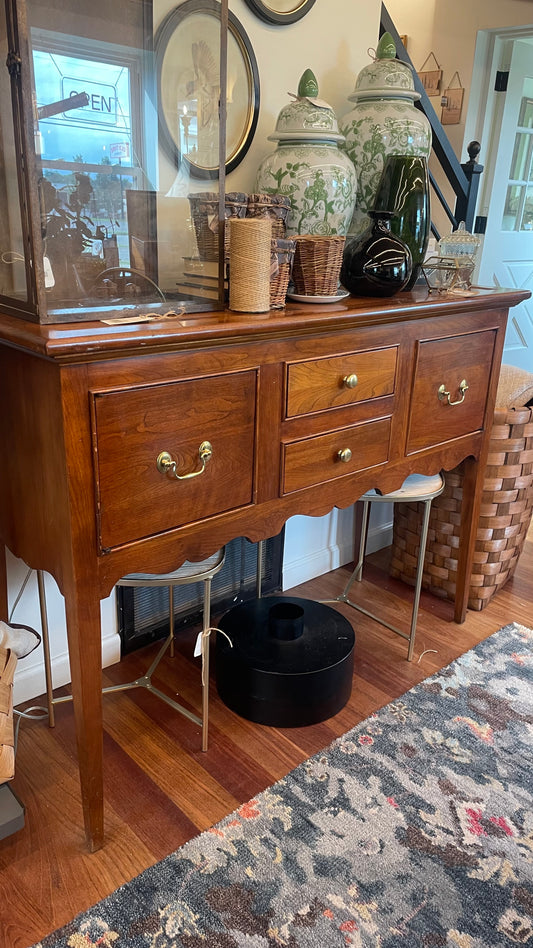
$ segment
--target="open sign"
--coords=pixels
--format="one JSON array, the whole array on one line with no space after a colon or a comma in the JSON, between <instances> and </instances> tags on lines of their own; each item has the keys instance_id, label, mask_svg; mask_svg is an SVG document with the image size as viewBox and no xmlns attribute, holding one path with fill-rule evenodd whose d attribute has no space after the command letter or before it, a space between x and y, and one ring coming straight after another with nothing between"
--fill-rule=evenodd
<instances>
[{"instance_id":1,"label":"open sign","mask_svg":"<svg viewBox=\"0 0 533 948\"><path fill-rule=\"evenodd\" d=\"M89 98L88 104L81 109L76 117L78 123L81 117L84 122L112 125L117 125L117 92L114 86L83 79L64 76L62 80L62 90L64 99L77 95L81 91L86 92ZM64 113L65 119L74 119L74 114Z\"/></svg>"},{"instance_id":2,"label":"open sign","mask_svg":"<svg viewBox=\"0 0 533 948\"><path fill-rule=\"evenodd\" d=\"M120 160L124 159L129 161L130 157L130 146L129 142L121 142L119 143L114 143L109 145L109 155L111 159Z\"/></svg>"}]
</instances>

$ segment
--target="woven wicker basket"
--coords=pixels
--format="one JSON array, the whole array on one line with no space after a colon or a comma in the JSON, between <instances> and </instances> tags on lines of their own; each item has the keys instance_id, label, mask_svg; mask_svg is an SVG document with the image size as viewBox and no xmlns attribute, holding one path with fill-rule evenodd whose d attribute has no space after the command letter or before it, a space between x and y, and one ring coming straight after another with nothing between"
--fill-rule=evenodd
<instances>
[{"instance_id":1,"label":"woven wicker basket","mask_svg":"<svg viewBox=\"0 0 533 948\"><path fill-rule=\"evenodd\" d=\"M473 569L470 582L468 607L480 611L488 604L492 597L512 576L521 554L533 512L533 408L514 408L495 412L478 526ZM441 598L453 599L455 595L464 474L464 463L445 475L446 486L442 494L432 503L422 586ZM391 575L414 585L419 537L422 519L422 504L395 504Z\"/></svg>"},{"instance_id":2,"label":"woven wicker basket","mask_svg":"<svg viewBox=\"0 0 533 948\"><path fill-rule=\"evenodd\" d=\"M248 201L246 215L248 217L270 218L272 221L272 238L284 238L286 233L286 223L291 206L290 198L280 195L274 195L259 193L248 194Z\"/></svg>"},{"instance_id":3,"label":"woven wicker basket","mask_svg":"<svg viewBox=\"0 0 533 948\"><path fill-rule=\"evenodd\" d=\"M273 238L271 242L270 298L270 308L275 309L284 308L286 301L286 296L292 270L295 250L295 241L291 239Z\"/></svg>"},{"instance_id":4,"label":"woven wicker basket","mask_svg":"<svg viewBox=\"0 0 533 948\"><path fill-rule=\"evenodd\" d=\"M346 237L338 235L324 236L304 235L294 236L296 244L292 277L296 293L301 295L314 296L332 296L337 293L344 246Z\"/></svg>"},{"instance_id":5,"label":"woven wicker basket","mask_svg":"<svg viewBox=\"0 0 533 948\"><path fill-rule=\"evenodd\" d=\"M199 257L205 261L218 261L219 209L219 196L217 192L200 192L188 195L194 227ZM225 215L226 221L234 217L245 218L247 209L247 194L240 192L228 192L225 196ZM227 261L229 254L227 235L227 228L225 228L225 256Z\"/></svg>"}]
</instances>

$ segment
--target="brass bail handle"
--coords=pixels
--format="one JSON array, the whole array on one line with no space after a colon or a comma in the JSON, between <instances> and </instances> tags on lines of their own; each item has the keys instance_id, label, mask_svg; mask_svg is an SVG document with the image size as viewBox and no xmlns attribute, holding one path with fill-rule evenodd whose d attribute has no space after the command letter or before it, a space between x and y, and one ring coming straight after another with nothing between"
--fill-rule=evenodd
<instances>
[{"instance_id":1,"label":"brass bail handle","mask_svg":"<svg viewBox=\"0 0 533 948\"><path fill-rule=\"evenodd\" d=\"M207 441L203 441L200 445L198 451L199 458L201 462L201 467L199 470L184 474L178 474L176 468L176 462L167 451L161 452L157 458L156 465L159 472L167 475L178 480L184 480L193 478L202 475L205 471L207 462L211 459L213 451L211 443Z\"/></svg>"},{"instance_id":2,"label":"brass bail handle","mask_svg":"<svg viewBox=\"0 0 533 948\"><path fill-rule=\"evenodd\" d=\"M444 384L441 385L438 390L438 394L439 400L447 400L447 404L451 406L462 404L465 399L465 394L469 387L465 379L460 382L458 389L461 397L453 402L450 398L450 392L446 388Z\"/></svg>"}]
</instances>

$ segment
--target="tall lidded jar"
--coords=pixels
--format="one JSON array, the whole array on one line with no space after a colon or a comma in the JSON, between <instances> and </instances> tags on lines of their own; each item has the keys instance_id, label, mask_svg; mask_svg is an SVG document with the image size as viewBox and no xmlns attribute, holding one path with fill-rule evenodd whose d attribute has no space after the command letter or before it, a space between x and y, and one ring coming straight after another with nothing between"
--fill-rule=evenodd
<instances>
[{"instance_id":1,"label":"tall lidded jar","mask_svg":"<svg viewBox=\"0 0 533 948\"><path fill-rule=\"evenodd\" d=\"M297 96L279 112L275 131L268 139L278 142L276 150L265 158L259 166L256 179L256 191L269 194L280 194L290 197L291 207L287 220L287 236L302 234L325 235L346 235L354 211L357 188L357 176L352 161L340 146L345 142L339 131L337 119L331 105L318 98L318 84L312 71L308 68L301 77Z\"/></svg>"},{"instance_id":2,"label":"tall lidded jar","mask_svg":"<svg viewBox=\"0 0 533 948\"><path fill-rule=\"evenodd\" d=\"M421 96L415 90L411 67L397 59L394 41L390 33L384 33L379 41L374 62L363 68L357 77L354 93L347 98L355 103L354 109L340 120L340 129L345 138L345 148L356 169L358 180L358 192L357 205L348 233L357 235L369 226L368 212L372 210L386 157L396 155L429 157L432 140L430 124L426 117L414 104Z\"/></svg>"}]
</instances>

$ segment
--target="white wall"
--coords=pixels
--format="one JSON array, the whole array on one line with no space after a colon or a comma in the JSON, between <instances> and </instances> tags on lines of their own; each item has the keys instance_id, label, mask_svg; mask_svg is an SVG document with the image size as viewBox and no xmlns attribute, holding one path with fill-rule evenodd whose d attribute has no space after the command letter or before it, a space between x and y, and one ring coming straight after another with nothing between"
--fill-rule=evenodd
<instances>
[{"instance_id":1,"label":"white wall","mask_svg":"<svg viewBox=\"0 0 533 948\"><path fill-rule=\"evenodd\" d=\"M226 179L226 190L253 191L256 170L263 157L276 147L266 137L273 131L278 112L289 100L289 93L296 93L301 74L309 67L317 77L321 97L330 103L340 117L353 109L347 97L352 93L359 70L370 61L368 49L377 45L379 30L380 1L372 0L362 4L357 0L318 0L305 17L297 23L284 26L269 25L258 18L243 0L230 0L230 8L246 30L258 61L261 94L259 119L253 142L241 165ZM353 512L349 509L320 518L296 517L287 525L283 583L285 589L334 568L352 559ZM48 576L46 582L54 684L62 684L69 680L64 609L62 598L53 579ZM19 662L16 673L14 699L17 704L45 691L41 648ZM102 604L103 656L104 665L120 659L113 595ZM33 574L12 619L41 629L35 576ZM25 565L8 554L9 605L11 610L27 571ZM175 0L154 0L156 27L169 10L175 6ZM159 182L162 191L171 187L174 171L166 169L168 180Z\"/></svg>"}]
</instances>

